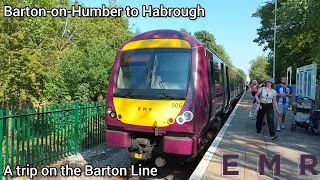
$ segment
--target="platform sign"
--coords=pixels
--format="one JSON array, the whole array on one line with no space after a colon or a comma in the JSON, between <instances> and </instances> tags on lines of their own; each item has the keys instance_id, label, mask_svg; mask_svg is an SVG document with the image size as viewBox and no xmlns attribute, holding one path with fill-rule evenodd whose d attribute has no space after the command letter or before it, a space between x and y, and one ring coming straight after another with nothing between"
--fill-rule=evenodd
<instances>
[{"instance_id":1,"label":"platform sign","mask_svg":"<svg viewBox=\"0 0 320 180\"><path fill-rule=\"evenodd\" d=\"M291 86L292 74L292 67L288 67L290 68L287 68L287 79L289 83L290 87Z\"/></svg>"},{"instance_id":2,"label":"platform sign","mask_svg":"<svg viewBox=\"0 0 320 180\"><path fill-rule=\"evenodd\" d=\"M316 94L316 83L317 65L315 64L312 64L297 68L296 77L296 95L299 96L307 97L312 99L315 100Z\"/></svg>"}]
</instances>

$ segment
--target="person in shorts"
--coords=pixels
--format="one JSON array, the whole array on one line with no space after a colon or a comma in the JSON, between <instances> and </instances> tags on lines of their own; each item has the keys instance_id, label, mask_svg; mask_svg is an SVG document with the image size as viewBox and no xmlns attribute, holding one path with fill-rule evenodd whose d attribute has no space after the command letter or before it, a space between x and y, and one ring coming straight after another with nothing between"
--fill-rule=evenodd
<instances>
[{"instance_id":1,"label":"person in shorts","mask_svg":"<svg viewBox=\"0 0 320 180\"><path fill-rule=\"evenodd\" d=\"M289 108L289 103L290 99L288 98L292 97L292 92L293 94L292 87L288 85L287 84L287 80L286 76L281 78L281 82L278 86L277 84L276 88L275 88L278 94L277 95L277 100L278 108L281 114L278 115L278 122L277 131L280 131L280 129L285 129L284 122L285 118L285 114L286 114Z\"/></svg>"}]
</instances>

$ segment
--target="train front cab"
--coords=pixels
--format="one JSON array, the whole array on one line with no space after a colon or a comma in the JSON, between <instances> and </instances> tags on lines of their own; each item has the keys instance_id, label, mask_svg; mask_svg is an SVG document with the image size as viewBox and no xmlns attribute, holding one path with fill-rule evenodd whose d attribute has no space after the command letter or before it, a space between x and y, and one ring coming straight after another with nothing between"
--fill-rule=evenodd
<instances>
[{"instance_id":1,"label":"train front cab","mask_svg":"<svg viewBox=\"0 0 320 180\"><path fill-rule=\"evenodd\" d=\"M203 47L199 47L197 44L192 46L188 41L179 39L162 39L146 39L134 41L127 43L118 51L110 79L107 100L107 115L106 120L107 128L105 132L106 142L109 146L124 147L128 147L133 158L146 160L162 154L168 155L169 154L187 156L196 156L200 144L206 143L199 134L207 123L209 116L209 95L208 84L202 79L203 75L208 75L204 71L206 61L202 59L204 55ZM177 81L170 86L170 81L180 77L184 79ZM162 46L174 46L172 45L180 46L170 48ZM146 48L146 46L152 46L152 48ZM133 90L133 84L137 84Z\"/></svg>"},{"instance_id":2,"label":"train front cab","mask_svg":"<svg viewBox=\"0 0 320 180\"><path fill-rule=\"evenodd\" d=\"M213 125L218 131L224 123L218 117L223 114L230 104L229 69L221 59L204 47L202 43L190 36L185 39L176 39L164 38L148 39L142 33L139 38L129 40L119 48L111 74L107 96L107 115L106 120L107 128L105 132L106 142L109 146L128 147L133 158L146 160L162 154L186 157L195 157L198 152L211 137L208 131L209 124ZM168 80L182 77L183 79L173 83Z\"/></svg>"}]
</instances>

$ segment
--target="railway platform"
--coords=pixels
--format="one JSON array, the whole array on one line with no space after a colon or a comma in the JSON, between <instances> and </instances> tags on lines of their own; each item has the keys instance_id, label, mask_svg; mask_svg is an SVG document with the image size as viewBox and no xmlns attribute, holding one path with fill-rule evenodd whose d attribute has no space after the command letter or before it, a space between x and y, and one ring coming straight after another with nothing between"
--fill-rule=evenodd
<instances>
[{"instance_id":1,"label":"railway platform","mask_svg":"<svg viewBox=\"0 0 320 180\"><path fill-rule=\"evenodd\" d=\"M316 158L320 158L320 150L319 146L320 136L313 136L308 134L305 129L297 127L295 131L291 132L290 127L292 120L293 112L289 110L285 121L286 128L277 133L278 138L274 140L270 140L268 128L264 127L260 135L256 134L255 121L247 118L250 109L252 104L252 98L249 91L244 94L215 139L212 143L193 173L189 179L196 180L201 179L205 180L212 179L244 179L248 180L255 179L305 179L320 179L320 175L312 175L308 169L305 170L305 175L300 175L300 168L305 166L298 164L304 162L300 161L301 155L312 155ZM262 160L258 161L260 155L264 155L269 162L270 169L264 164L264 175L259 173L259 164ZM276 162L272 168L272 158L276 159L280 154L280 175L276 174ZM315 165L314 169L316 173L320 174L320 165L314 161ZM225 175L227 171L238 171L238 175ZM223 162L223 157L228 157L225 155L230 155L227 161ZM307 158L305 164L309 164L313 162ZM224 168L225 172L223 174L223 165L227 165L229 163L228 168ZM275 112L275 124L277 124L277 117ZM235 162L238 167L232 167ZM238 155L237 159L234 155Z\"/></svg>"}]
</instances>

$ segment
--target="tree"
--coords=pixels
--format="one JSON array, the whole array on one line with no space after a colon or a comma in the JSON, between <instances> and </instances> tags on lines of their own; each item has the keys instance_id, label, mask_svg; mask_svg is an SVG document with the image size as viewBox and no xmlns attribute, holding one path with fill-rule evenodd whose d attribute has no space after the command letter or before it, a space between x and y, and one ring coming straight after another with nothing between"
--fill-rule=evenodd
<instances>
[{"instance_id":1,"label":"tree","mask_svg":"<svg viewBox=\"0 0 320 180\"><path fill-rule=\"evenodd\" d=\"M190 35L192 35L192 33L187 31L185 28L181 28L180 31Z\"/></svg>"},{"instance_id":2,"label":"tree","mask_svg":"<svg viewBox=\"0 0 320 180\"><path fill-rule=\"evenodd\" d=\"M316 0L284 0L282 1L278 1L277 16L277 29L276 52L273 52L274 34L274 2L270 2L259 8L257 10L253 15L253 17L257 17L261 19L261 28L258 29L258 37L253 41L263 46L265 50L271 49L270 60L274 59L272 54L276 54L276 80L279 81L279 77L286 75L286 69L292 65L294 72L296 68L313 63L319 63L320 51L320 41L318 37L320 37L320 25L319 21L320 15L320 1ZM272 71L273 63L271 60L267 71ZM295 76L293 76L293 82L295 82Z\"/></svg>"},{"instance_id":3,"label":"tree","mask_svg":"<svg viewBox=\"0 0 320 180\"><path fill-rule=\"evenodd\" d=\"M0 58L0 103L9 105L21 104L27 102L33 102L58 103L67 101L96 100L100 96L104 96L107 88L111 65L113 63L115 54L120 44L133 35L129 30L129 26L128 19L123 17L115 18L91 18L67 17L59 18L50 16L39 18L33 18L25 17L21 18L7 17L3 17L3 7L0 11ZM30 1L32 0L20 1L14 0L10 2L11 6L22 8L28 6L50 9L57 7L61 7L70 8L72 4L70 0L54 0ZM116 1L111 1L109 7L117 7ZM0 0L0 6L7 4Z\"/></svg>"},{"instance_id":4,"label":"tree","mask_svg":"<svg viewBox=\"0 0 320 180\"><path fill-rule=\"evenodd\" d=\"M268 78L267 69L269 63L268 62L267 58L262 56L260 56L255 59L250 61L250 65L251 65L249 72L250 81L251 80L257 80L258 82L263 81L264 81Z\"/></svg>"},{"instance_id":5,"label":"tree","mask_svg":"<svg viewBox=\"0 0 320 180\"><path fill-rule=\"evenodd\" d=\"M56 18L49 16L45 18L32 18L24 17L20 18L6 17L3 16L3 8L0 11L0 67L0 82L2 82L0 93L0 102L7 104L18 104L18 103L34 101L41 99L45 87L45 83L51 75L53 77L57 75L55 69L58 63L60 54L59 45L63 38L57 34L61 32L62 22L62 18ZM32 2L34 7L42 7L50 9L59 5L66 6L63 2L46 0L41 2L37 1ZM25 7L31 3L31 1L13 1L9 5L16 7ZM0 6L5 6L4 1L0 2Z\"/></svg>"},{"instance_id":6,"label":"tree","mask_svg":"<svg viewBox=\"0 0 320 180\"><path fill-rule=\"evenodd\" d=\"M138 28L135 29L134 36L140 34L141 34L141 32L140 28L136 27Z\"/></svg>"},{"instance_id":7,"label":"tree","mask_svg":"<svg viewBox=\"0 0 320 180\"><path fill-rule=\"evenodd\" d=\"M194 33L194 37L198 39L200 41L205 44L205 46L209 48L210 50L214 51L214 53L222 59L227 65L232 67L233 65L230 59L230 58L226 52L222 45L217 45L216 41L214 37L214 35L209 32L205 30L201 30Z\"/></svg>"},{"instance_id":8,"label":"tree","mask_svg":"<svg viewBox=\"0 0 320 180\"><path fill-rule=\"evenodd\" d=\"M245 72L241 69L240 68L236 68L241 77L243 77L246 81L247 77L247 76Z\"/></svg>"},{"instance_id":9,"label":"tree","mask_svg":"<svg viewBox=\"0 0 320 180\"><path fill-rule=\"evenodd\" d=\"M104 97L108 86L109 77L116 53L119 46L128 39L132 37L133 33L130 32L128 20L125 18L80 18L76 17L71 20L68 27L74 33L72 39L70 34L72 48L66 53L60 64L60 72L63 79L68 90L68 94L71 100L80 101L95 101ZM115 3L109 6L116 7Z\"/></svg>"}]
</instances>

